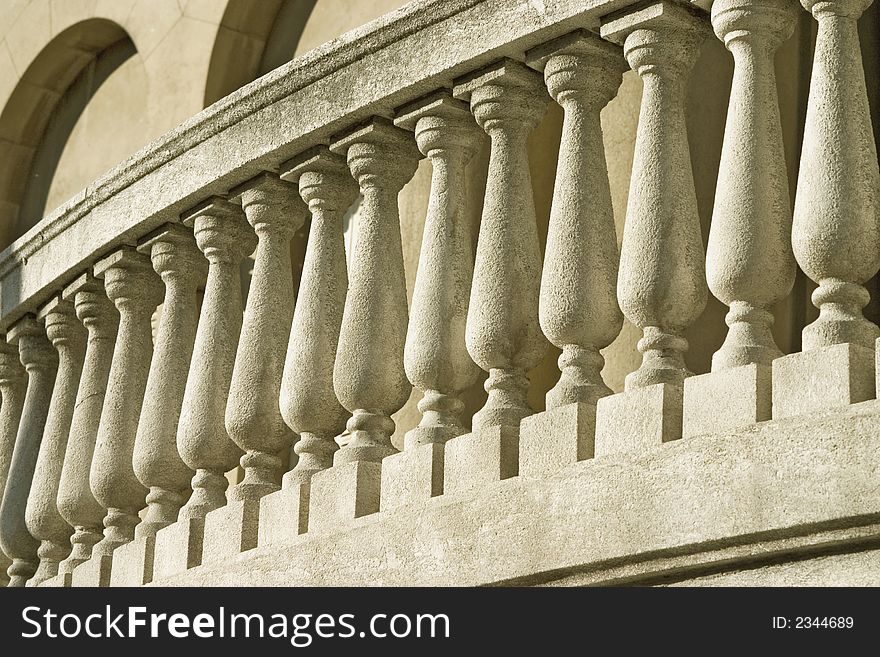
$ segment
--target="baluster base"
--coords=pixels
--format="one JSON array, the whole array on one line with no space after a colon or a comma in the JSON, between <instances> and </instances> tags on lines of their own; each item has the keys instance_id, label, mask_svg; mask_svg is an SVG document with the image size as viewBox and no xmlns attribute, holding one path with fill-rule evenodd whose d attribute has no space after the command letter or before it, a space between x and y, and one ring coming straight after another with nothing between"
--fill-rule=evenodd
<instances>
[{"instance_id":1,"label":"baluster base","mask_svg":"<svg viewBox=\"0 0 880 657\"><path fill-rule=\"evenodd\" d=\"M203 564L222 562L257 546L260 505L260 499L254 500L232 500L225 506L209 513L205 516L202 560Z\"/></svg>"},{"instance_id":2,"label":"baluster base","mask_svg":"<svg viewBox=\"0 0 880 657\"><path fill-rule=\"evenodd\" d=\"M519 457L519 475L530 477L547 477L565 467L580 461L592 458L594 450L596 411L595 404L576 402L560 406L531 416L523 420L520 430Z\"/></svg>"},{"instance_id":3,"label":"baluster base","mask_svg":"<svg viewBox=\"0 0 880 657\"><path fill-rule=\"evenodd\" d=\"M42 588L67 588L72 586L72 574L69 572L62 572L46 580L37 585Z\"/></svg>"},{"instance_id":4,"label":"baluster base","mask_svg":"<svg viewBox=\"0 0 880 657\"><path fill-rule=\"evenodd\" d=\"M454 494L476 487L487 486L501 480L516 476L518 472L519 427L495 426L477 430L449 441L445 447L444 484L443 488L444 494Z\"/></svg>"},{"instance_id":5,"label":"baluster base","mask_svg":"<svg viewBox=\"0 0 880 657\"><path fill-rule=\"evenodd\" d=\"M286 477L284 489L263 497L260 501L259 523L258 530L258 546L288 542L296 538L307 531L308 527L310 496L311 487L309 479L289 482Z\"/></svg>"},{"instance_id":6,"label":"baluster base","mask_svg":"<svg viewBox=\"0 0 880 657\"><path fill-rule=\"evenodd\" d=\"M684 382L684 406L682 426L682 436L686 438L692 436L719 433L736 430L771 418L772 402L771 365L750 364L687 378Z\"/></svg>"},{"instance_id":7,"label":"baluster base","mask_svg":"<svg viewBox=\"0 0 880 657\"><path fill-rule=\"evenodd\" d=\"M201 565L202 561L204 530L204 518L181 518L175 523L159 530L156 535L153 580L158 581L182 573L191 568Z\"/></svg>"},{"instance_id":8,"label":"baluster base","mask_svg":"<svg viewBox=\"0 0 880 657\"><path fill-rule=\"evenodd\" d=\"M774 361L772 367L773 418L777 419L822 411L860 402L875 398L875 349L853 344L839 344L831 346L819 348L785 356Z\"/></svg>"},{"instance_id":9,"label":"baluster base","mask_svg":"<svg viewBox=\"0 0 880 657\"><path fill-rule=\"evenodd\" d=\"M110 555L98 554L96 553L87 561L74 568L72 572L71 586L76 587L108 587L110 584L113 557Z\"/></svg>"},{"instance_id":10,"label":"baluster base","mask_svg":"<svg viewBox=\"0 0 880 657\"><path fill-rule=\"evenodd\" d=\"M382 463L382 473L380 495L380 511L386 511L410 504L419 504L443 493L444 465L445 444L441 443L430 443L415 446L402 452L385 458Z\"/></svg>"},{"instance_id":11,"label":"baluster base","mask_svg":"<svg viewBox=\"0 0 880 657\"><path fill-rule=\"evenodd\" d=\"M639 455L648 452L666 442L679 439L682 434L683 391L681 387L667 383L658 383L649 386L630 390L600 399L597 404L594 454L595 458L622 453Z\"/></svg>"},{"instance_id":12,"label":"baluster base","mask_svg":"<svg viewBox=\"0 0 880 657\"><path fill-rule=\"evenodd\" d=\"M311 483L310 505L308 523L308 532L340 528L341 524L379 511L382 462L362 461L344 463L336 463L333 468L314 474Z\"/></svg>"},{"instance_id":13,"label":"baluster base","mask_svg":"<svg viewBox=\"0 0 880 657\"><path fill-rule=\"evenodd\" d=\"M122 545L113 552L113 566L110 581L110 587L137 587L152 582L154 568L155 546L155 533L136 537L132 542Z\"/></svg>"}]
</instances>

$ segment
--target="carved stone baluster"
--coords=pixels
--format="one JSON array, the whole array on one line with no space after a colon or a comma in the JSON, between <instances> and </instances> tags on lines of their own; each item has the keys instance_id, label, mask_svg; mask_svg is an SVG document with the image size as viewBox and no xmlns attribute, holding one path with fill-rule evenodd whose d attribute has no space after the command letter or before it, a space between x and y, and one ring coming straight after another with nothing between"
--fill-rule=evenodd
<instances>
[{"instance_id":1,"label":"carved stone baluster","mask_svg":"<svg viewBox=\"0 0 880 657\"><path fill-rule=\"evenodd\" d=\"M369 124L348 134L331 145L331 151L346 155L350 171L359 184L363 199L349 273L349 286L344 308L333 376L334 390L339 401L352 415L347 424L351 439L334 455L334 467L313 476L309 528L332 526L342 519L349 519L378 511L382 459L396 452L390 441L395 425L390 416L404 405L412 390L404 372L403 357L408 317L407 298L401 240L398 194L415 173L419 154L411 135L380 118L373 118Z\"/></svg>"},{"instance_id":2,"label":"carved stone baluster","mask_svg":"<svg viewBox=\"0 0 880 657\"><path fill-rule=\"evenodd\" d=\"M73 530L60 513L57 503L60 479L82 370L86 339L86 332L76 316L73 303L58 297L42 308L38 316L44 320L46 333L58 353L58 369L47 418L26 510L26 524L32 536L42 542L37 552L41 562L31 584L36 585L58 574L59 563L71 553L70 538Z\"/></svg>"},{"instance_id":3,"label":"carved stone baluster","mask_svg":"<svg viewBox=\"0 0 880 657\"><path fill-rule=\"evenodd\" d=\"M464 406L459 394L476 381L479 371L467 352L465 341L466 324L473 271L472 227L467 205L466 166L481 145L483 136L465 103L456 100L445 89L398 110L395 124L413 131L420 151L431 160L432 168L431 189L412 301L412 308L404 355L407 375L412 385L424 392L418 406L422 416L420 424L405 435L403 453L391 456L383 462L380 506L383 510L424 500L443 493L444 446L447 441L467 432L461 417Z\"/></svg>"},{"instance_id":4,"label":"carved stone baluster","mask_svg":"<svg viewBox=\"0 0 880 657\"><path fill-rule=\"evenodd\" d=\"M137 250L151 258L153 268L164 282L165 294L160 319L155 335L155 344L134 444L133 467L138 480L148 489L146 514L135 530L135 540L115 551L111 585L138 586L151 582L153 575L156 533L176 520L181 505L185 502L193 472L181 459L177 450L176 437L196 329L198 308L197 289L204 281L207 263L197 247L191 231L178 224L167 224L146 238Z\"/></svg>"},{"instance_id":5,"label":"carved stone baluster","mask_svg":"<svg viewBox=\"0 0 880 657\"><path fill-rule=\"evenodd\" d=\"M299 195L297 187L266 172L235 191L249 222L254 229L258 239L253 270L226 411L226 426L230 436L245 453L240 460L245 477L230 493L230 499L238 501L255 501L264 495L277 490L282 464L276 454L293 444L294 435L281 416L279 398L286 351L294 309L294 298L290 254L290 239L304 223L309 211Z\"/></svg>"},{"instance_id":6,"label":"carved stone baluster","mask_svg":"<svg viewBox=\"0 0 880 657\"><path fill-rule=\"evenodd\" d=\"M669 2L657 2L613 19L601 27L603 37L623 42L625 57L644 82L621 254L618 284L618 301L625 316L644 333L637 346L644 357L640 368L626 377L626 392L601 399L597 407L595 454L644 449L681 436L683 380L690 375L682 357L688 346L682 332L701 314L707 299L704 253L685 122L685 104L688 79L709 24L680 5Z\"/></svg>"},{"instance_id":7,"label":"carved stone baluster","mask_svg":"<svg viewBox=\"0 0 880 657\"><path fill-rule=\"evenodd\" d=\"M69 585L71 573L76 566L89 560L93 546L102 539L103 521L106 511L96 500L89 486L90 471L113 355L119 321L119 313L104 291L103 281L86 272L65 289L62 296L66 301L74 303L77 316L88 331L84 360L59 484L57 503L60 514L75 529L71 539L72 551L60 566L59 571L63 578L62 584Z\"/></svg>"},{"instance_id":8,"label":"carved stone baluster","mask_svg":"<svg viewBox=\"0 0 880 657\"><path fill-rule=\"evenodd\" d=\"M485 406L473 416L473 433L453 439L445 447L444 492L448 493L517 475L520 421L533 413L527 402L528 371L538 364L549 346L539 327L538 311L541 268L541 259L527 149L527 136L542 118L549 100L540 74L518 62L504 60L474 74L454 87L455 96L469 101L472 113L491 140L489 168L475 261L466 328L466 348L476 364L489 374L485 386L488 396Z\"/></svg>"},{"instance_id":9,"label":"carved stone baluster","mask_svg":"<svg viewBox=\"0 0 880 657\"><path fill-rule=\"evenodd\" d=\"M873 369L876 341L880 332L878 326L864 317L862 310L871 299L863 284L877 273L880 263L880 177L856 22L872 0L802 0L801 4L812 13L818 24L793 220L792 245L799 266L818 286L811 299L820 312L818 319L802 331L803 352L773 362L773 417L784 417L862 401L876 396Z\"/></svg>"},{"instance_id":10,"label":"carved stone baluster","mask_svg":"<svg viewBox=\"0 0 880 657\"><path fill-rule=\"evenodd\" d=\"M620 332L623 320L616 298L617 273L619 257L600 117L600 112L617 93L626 63L619 48L586 31L577 31L528 53L529 62L543 69L548 91L565 112L542 277L539 315L541 326L548 339L563 351L558 361L561 374L558 383L546 396L547 411L524 419L521 430L520 475L542 475L593 455L596 402L611 393L600 375L605 360L598 350L608 346Z\"/></svg>"},{"instance_id":11,"label":"carved stone baluster","mask_svg":"<svg viewBox=\"0 0 880 657\"><path fill-rule=\"evenodd\" d=\"M134 475L132 456L153 349L151 330L151 317L162 298L161 280L152 269L150 259L130 247L124 247L95 265L95 274L104 279L106 293L119 310L120 320L90 474L90 486L95 497L106 509L104 538L93 550L100 556L110 556L115 549L133 539L135 526L139 523L138 513L144 507L146 490ZM73 582L77 585L77 573Z\"/></svg>"},{"instance_id":12,"label":"carved stone baluster","mask_svg":"<svg viewBox=\"0 0 880 657\"><path fill-rule=\"evenodd\" d=\"M208 515L205 522L204 562L221 561L257 545L259 526L259 502L262 497L278 490L282 463L277 453L290 447L295 437L280 415L279 400L284 363L294 306L290 245L291 237L303 223L308 212L295 185L282 181L275 174L263 173L232 192L239 201L258 238L254 264L225 414L225 422L230 438L245 452L240 461L245 476L230 492L227 506Z\"/></svg>"},{"instance_id":13,"label":"carved stone baluster","mask_svg":"<svg viewBox=\"0 0 880 657\"><path fill-rule=\"evenodd\" d=\"M137 536L155 536L157 531L175 521L181 505L185 502L193 472L182 460L177 449L176 438L198 319L197 288L204 283L208 263L197 247L191 231L183 226L171 224L164 227L144 241L138 250L150 256L153 268L165 284L163 307L135 443L133 462L135 473L142 484L150 490L146 499L148 506L146 515L135 531Z\"/></svg>"},{"instance_id":14,"label":"carved stone baluster","mask_svg":"<svg viewBox=\"0 0 880 657\"><path fill-rule=\"evenodd\" d=\"M712 7L712 21L717 35L733 55L735 65L706 259L708 285L713 294L730 308L726 319L729 329L724 345L713 355L711 373L685 380L683 436L724 431L771 418L771 362L782 354L773 338L771 307L786 297L793 287L796 267L791 247L791 210L773 57L780 44L792 34L798 10L795 0L717 0Z\"/></svg>"},{"instance_id":15,"label":"carved stone baluster","mask_svg":"<svg viewBox=\"0 0 880 657\"><path fill-rule=\"evenodd\" d=\"M7 338L4 334L0 339L0 503L1 503L12 457L27 386L27 374L20 361L17 347L7 342ZM13 562L4 552L0 551L0 586L6 586L9 582L6 571Z\"/></svg>"},{"instance_id":16,"label":"carved stone baluster","mask_svg":"<svg viewBox=\"0 0 880 657\"><path fill-rule=\"evenodd\" d=\"M312 218L296 306L292 321L280 394L280 411L287 425L301 436L294 447L298 459L294 468L283 476L283 491L262 498L259 528L259 545L277 542L307 531L311 479L314 474L330 467L337 448L333 438L344 430L348 414L336 398L333 388L333 369L347 288L347 269L343 235L342 216L357 195L357 187L349 172L344 159L323 146L306 152L284 165L283 179L299 183L299 193L311 212Z\"/></svg>"},{"instance_id":17,"label":"carved stone baluster","mask_svg":"<svg viewBox=\"0 0 880 657\"><path fill-rule=\"evenodd\" d=\"M159 531L156 538L154 579L178 573L201 563L205 515L225 505L228 482L224 473L235 467L242 452L228 436L225 426L225 411L242 321L241 262L256 247L256 238L240 207L220 197L214 197L184 214L182 218L186 225L192 226L197 245L208 261L207 279L177 430L177 448L185 464L195 471L190 499L180 511L177 522Z\"/></svg>"},{"instance_id":18,"label":"carved stone baluster","mask_svg":"<svg viewBox=\"0 0 880 657\"><path fill-rule=\"evenodd\" d=\"M58 360L57 354L33 315L27 315L9 329L7 336L9 341L18 345L20 359L28 374L27 388L0 509L0 547L13 563L7 569L10 587L21 587L33 576L37 568L37 551L39 544L28 531L25 518L26 507L52 395Z\"/></svg>"},{"instance_id":19,"label":"carved stone baluster","mask_svg":"<svg viewBox=\"0 0 880 657\"><path fill-rule=\"evenodd\" d=\"M413 130L420 151L431 160L432 168L431 190L412 302L412 309L405 350L405 367L411 384L425 392L418 409L424 414L419 426L406 434L405 447L445 442L466 432L460 417L464 405L458 395L476 381L479 370L470 358L465 345L466 322L473 274L473 250L466 204L466 166L481 144L481 136L467 105L443 92L402 111L396 121L397 125Z\"/></svg>"}]
</instances>

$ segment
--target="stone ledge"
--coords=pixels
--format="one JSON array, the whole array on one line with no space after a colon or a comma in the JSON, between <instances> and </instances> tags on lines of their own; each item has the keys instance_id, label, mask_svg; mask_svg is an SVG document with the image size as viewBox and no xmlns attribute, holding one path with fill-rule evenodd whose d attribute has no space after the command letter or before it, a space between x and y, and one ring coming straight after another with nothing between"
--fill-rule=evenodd
<instances>
[{"instance_id":1,"label":"stone ledge","mask_svg":"<svg viewBox=\"0 0 880 657\"><path fill-rule=\"evenodd\" d=\"M312 536L305 534L287 544L261 547L212 567L201 566L176 577L158 581L156 585L224 586L365 585L475 585L547 582L590 572L581 582L593 584L655 580L672 569L677 573L705 569L707 562L732 571L769 550L793 558L808 551L880 541L880 401L873 400L826 413L761 423L743 431L715 436L699 436L664 444L641 456L612 456L576 463L545 479L514 477L467 494L440 496L417 508L405 507L360 518L339 530Z\"/></svg>"},{"instance_id":2,"label":"stone ledge","mask_svg":"<svg viewBox=\"0 0 880 657\"><path fill-rule=\"evenodd\" d=\"M555 0L551 3L511 2L507 0L417 0L352 31L271 72L218 101L106 173L0 253L0 325L5 326L46 301L53 290L97 258L167 222L175 222L181 212L212 195L221 194L265 170L275 170L280 163L373 115L390 116L395 108L447 85L455 78L507 56L521 60L526 50L578 28L598 26L599 17L631 4L634 0Z\"/></svg>"}]
</instances>

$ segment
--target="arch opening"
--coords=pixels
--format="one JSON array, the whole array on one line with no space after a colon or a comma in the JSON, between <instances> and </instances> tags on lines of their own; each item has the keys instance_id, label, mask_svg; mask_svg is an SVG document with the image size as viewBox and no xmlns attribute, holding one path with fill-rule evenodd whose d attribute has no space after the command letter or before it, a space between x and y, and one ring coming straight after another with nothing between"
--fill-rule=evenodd
<instances>
[{"instance_id":1,"label":"arch opening","mask_svg":"<svg viewBox=\"0 0 880 657\"><path fill-rule=\"evenodd\" d=\"M115 70L137 52L129 36L117 23L104 19L94 18L76 24L63 31L50 41L24 72L0 114L0 247L5 247L39 221L44 215L52 181L66 143L78 120L97 90Z\"/></svg>"}]
</instances>

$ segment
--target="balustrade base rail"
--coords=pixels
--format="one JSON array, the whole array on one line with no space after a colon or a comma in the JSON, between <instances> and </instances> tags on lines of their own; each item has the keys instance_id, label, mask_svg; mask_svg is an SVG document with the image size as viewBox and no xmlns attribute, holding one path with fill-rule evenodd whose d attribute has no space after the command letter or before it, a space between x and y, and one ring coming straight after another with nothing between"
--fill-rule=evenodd
<instances>
[{"instance_id":1,"label":"balustrade base rail","mask_svg":"<svg viewBox=\"0 0 880 657\"><path fill-rule=\"evenodd\" d=\"M879 584L876 564L880 541L880 401L873 400L829 412L758 424L744 431L672 441L638 457L617 456L583 460L544 478L513 477L484 487L366 516L329 530L304 534L288 542L261 546L218 563L201 566L153 583L159 586L486 585L663 583L751 569L750 584L773 584L775 575L803 571L801 584ZM853 556L825 557L823 568L797 568L795 561L849 553ZM765 565L783 562L787 567L776 570Z\"/></svg>"}]
</instances>

